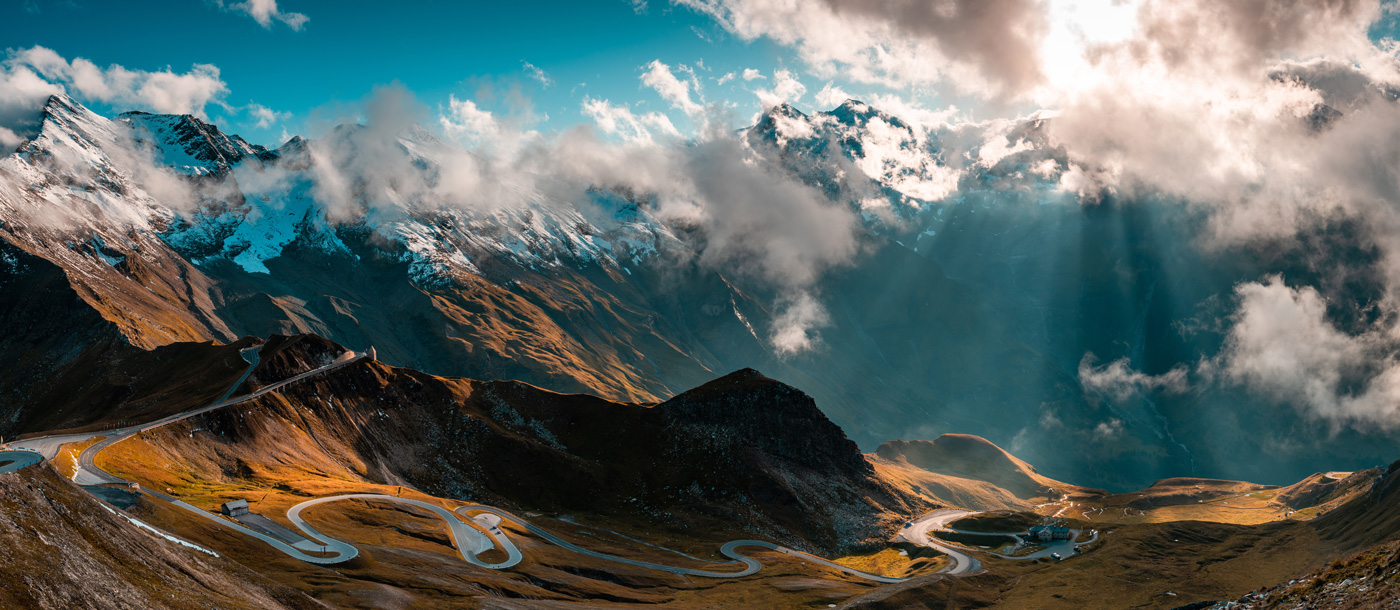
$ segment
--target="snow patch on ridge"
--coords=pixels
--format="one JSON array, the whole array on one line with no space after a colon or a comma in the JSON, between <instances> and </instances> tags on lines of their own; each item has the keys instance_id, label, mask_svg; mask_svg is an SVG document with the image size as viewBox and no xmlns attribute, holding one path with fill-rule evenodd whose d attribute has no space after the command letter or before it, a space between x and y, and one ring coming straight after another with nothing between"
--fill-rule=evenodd
<instances>
[{"instance_id":1,"label":"snow patch on ridge","mask_svg":"<svg viewBox=\"0 0 1400 610\"><path fill-rule=\"evenodd\" d=\"M198 545L168 534L141 521L114 510L106 505L102 505L108 512L121 517L136 527L146 530L173 543L205 553L214 557L219 557L218 553Z\"/></svg>"}]
</instances>

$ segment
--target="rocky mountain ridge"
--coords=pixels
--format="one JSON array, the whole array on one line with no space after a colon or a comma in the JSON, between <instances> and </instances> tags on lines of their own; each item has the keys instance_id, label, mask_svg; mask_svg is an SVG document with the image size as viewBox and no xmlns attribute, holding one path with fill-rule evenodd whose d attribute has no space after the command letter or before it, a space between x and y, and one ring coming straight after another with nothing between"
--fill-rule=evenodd
<instances>
[{"instance_id":1,"label":"rocky mountain ridge","mask_svg":"<svg viewBox=\"0 0 1400 610\"><path fill-rule=\"evenodd\" d=\"M294 138L275 150L259 149L194 117L130 114L109 121L68 98L54 97L36 136L0 162L0 240L56 266L79 299L98 315L64 325L65 290L30 296L68 343L113 333L135 347L312 332L351 346L376 345L383 360L441 375L520 380L554 390L639 402L661 401L727 371L753 367L807 392L866 451L892 438L932 438L947 432L975 434L1015 449L1046 473L1115 490L1137 489L1165 476L1195 475L1289 483L1313 470L1318 444L1299 444L1293 457L1260 464L1235 457L1236 443L1215 442L1202 414L1227 405L1250 425L1267 427L1277 409L1235 387L1206 393L1202 402L1154 391L1107 394L1082 385L1078 372L1087 355L1156 374L1215 352L1220 337L1171 330L1267 267L1245 256L1232 258L1241 268L1218 269L1201 262L1187 239L1127 240L1124 236L1197 229L1145 220L1143 208L1107 199L1088 207L1059 185L1069 163L1046 135L1050 118L927 129L855 100L813 115L778 105L741 135L745 151L775 176L790 175L855 213L862 227L854 260L826 271L805 289L825 314L810 350L791 356L776 354L771 340L792 295L764 280L701 259L702 234L658 220L646 194L595 187L575 202L540 193L514 193L508 207L453 206L440 187L453 169L477 160L425 130L345 126L316 139ZM1379 441L1348 431L1359 454L1338 468L1363 469L1383 459ZM5 387L31 410L37 395ZM1257 437L1249 436L1237 451L1257 451Z\"/></svg>"}]
</instances>

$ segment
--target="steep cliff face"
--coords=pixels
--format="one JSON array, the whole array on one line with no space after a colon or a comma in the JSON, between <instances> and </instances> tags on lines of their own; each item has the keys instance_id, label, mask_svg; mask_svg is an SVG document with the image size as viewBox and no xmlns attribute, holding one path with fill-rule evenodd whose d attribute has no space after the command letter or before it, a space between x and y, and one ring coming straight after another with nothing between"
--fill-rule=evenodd
<instances>
[{"instance_id":1,"label":"steep cliff face","mask_svg":"<svg viewBox=\"0 0 1400 610\"><path fill-rule=\"evenodd\" d=\"M692 480L722 492L719 497L711 497L690 486L680 498L685 501L706 503L715 509L754 503L768 510L779 525L799 532L804 521L816 524L823 535L813 541L825 548L849 548L856 544L883 540L903 517L928 507L922 499L901 494L879 479L853 442L819 410L811 396L747 368L713 381L655 407L666 430L665 452L672 482Z\"/></svg>"},{"instance_id":2,"label":"steep cliff face","mask_svg":"<svg viewBox=\"0 0 1400 610\"><path fill-rule=\"evenodd\" d=\"M4 332L0 332L0 359L7 363L0 373L0 395L4 396L4 409L0 416L0 436L84 426L111 417L131 417L151 409L189 409L189 399L200 400L222 373L238 369L237 349L181 344L148 350L131 343L123 328L101 315L62 267L0 239L0 318L6 322ZM169 376L154 375L157 370Z\"/></svg>"},{"instance_id":3,"label":"steep cliff face","mask_svg":"<svg viewBox=\"0 0 1400 610\"><path fill-rule=\"evenodd\" d=\"M44 108L41 132L12 155L0 159L0 240L61 268L74 292L104 319L114 325L128 343L146 349L178 341L233 340L237 336L213 313L216 288L197 267L175 252L159 235L190 201L171 200L172 195L152 185L166 184L150 176L154 170L131 145L125 126L95 114L65 96L53 96Z\"/></svg>"},{"instance_id":4,"label":"steep cliff face","mask_svg":"<svg viewBox=\"0 0 1400 610\"><path fill-rule=\"evenodd\" d=\"M895 523L930 506L923 499L899 492L878 477L855 444L817 408L814 400L801 391L768 378L754 369L745 369L720 378L656 406L652 414L666 435L658 448L667 458L658 465L666 482L694 481L674 496L679 501L704 505L715 511L735 511L728 507L762 506L778 525L790 530L821 533L812 541L826 549L848 549L860 543L879 541L896 529Z\"/></svg>"},{"instance_id":5,"label":"steep cliff face","mask_svg":"<svg viewBox=\"0 0 1400 610\"><path fill-rule=\"evenodd\" d=\"M162 164L184 174L196 176L225 176L231 171L234 165L251 158L257 161L272 161L277 155L261 146L251 145L238 136L225 134L215 126L190 115L155 114L134 111L121 114L118 120L132 127L132 137L136 144L148 146L157 155Z\"/></svg>"},{"instance_id":6,"label":"steep cliff face","mask_svg":"<svg viewBox=\"0 0 1400 610\"><path fill-rule=\"evenodd\" d=\"M254 343L252 339L237 340L219 347L210 342L161 345L132 341L131 328L106 315L109 309L95 307L89 281L112 288L105 280L79 277L65 267L8 241L8 235L0 230L0 317L6 324L0 335L0 359L7 363L0 371L0 396L5 396L0 414L0 436L82 427L113 419L129 419L192 408L219 396L246 366L237 351ZM160 317L148 317L130 301L118 303L102 300L103 305L153 324ZM148 295L152 292L140 287L139 292Z\"/></svg>"}]
</instances>

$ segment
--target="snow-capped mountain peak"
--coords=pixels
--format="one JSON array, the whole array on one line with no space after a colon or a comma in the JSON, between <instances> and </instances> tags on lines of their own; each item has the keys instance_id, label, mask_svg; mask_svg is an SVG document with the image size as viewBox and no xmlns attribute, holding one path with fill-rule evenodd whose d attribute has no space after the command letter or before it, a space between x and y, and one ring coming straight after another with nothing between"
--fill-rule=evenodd
<instances>
[{"instance_id":1,"label":"snow-capped mountain peak","mask_svg":"<svg viewBox=\"0 0 1400 610\"><path fill-rule=\"evenodd\" d=\"M170 216L170 205L180 205L181 201L156 202L142 185L161 183L151 166L133 146L126 126L101 116L66 95L53 95L44 105L38 133L9 156L0 159L0 175L9 178L0 181L0 220L42 225L51 229L84 229L90 233L149 227L153 222Z\"/></svg>"},{"instance_id":2,"label":"snow-capped mountain peak","mask_svg":"<svg viewBox=\"0 0 1400 610\"><path fill-rule=\"evenodd\" d=\"M121 147L126 131L66 95L51 95L44 106L38 134L18 148L16 155L32 164L54 165L59 170L76 174L113 172L111 152Z\"/></svg>"},{"instance_id":3,"label":"snow-capped mountain peak","mask_svg":"<svg viewBox=\"0 0 1400 610\"><path fill-rule=\"evenodd\" d=\"M195 176L226 174L232 166L250 157L266 162L277 156L261 146L249 144L237 135L227 136L216 127L190 115L165 115L134 111L121 114L117 119L129 126L131 135L138 144L150 146L157 160L163 165L183 174Z\"/></svg>"}]
</instances>

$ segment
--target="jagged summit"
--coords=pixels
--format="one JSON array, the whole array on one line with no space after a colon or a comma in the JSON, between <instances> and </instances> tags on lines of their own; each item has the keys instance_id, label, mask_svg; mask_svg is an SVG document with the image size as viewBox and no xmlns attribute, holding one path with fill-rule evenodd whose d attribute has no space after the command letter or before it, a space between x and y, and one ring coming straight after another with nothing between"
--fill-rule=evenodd
<instances>
[{"instance_id":1,"label":"jagged summit","mask_svg":"<svg viewBox=\"0 0 1400 610\"><path fill-rule=\"evenodd\" d=\"M790 140L794 138L808 138L816 135L814 131L808 127L809 115L802 112L787 102L783 102L769 108L763 112L757 123L749 129L750 137L757 136L767 141L784 146Z\"/></svg>"},{"instance_id":2,"label":"jagged summit","mask_svg":"<svg viewBox=\"0 0 1400 610\"><path fill-rule=\"evenodd\" d=\"M47 99L41 110L41 114L44 119L48 119L79 111L86 111L86 108L78 102L66 94L51 94Z\"/></svg>"},{"instance_id":3,"label":"jagged summit","mask_svg":"<svg viewBox=\"0 0 1400 610\"><path fill-rule=\"evenodd\" d=\"M140 111L133 111L119 115L118 119L131 127L133 139L138 143L151 146L162 164L186 175L223 175L229 173L234 165L249 158L265 161L275 159L277 155L261 146L249 144L237 135L226 135L216 126L191 115L154 114Z\"/></svg>"},{"instance_id":4,"label":"jagged summit","mask_svg":"<svg viewBox=\"0 0 1400 610\"><path fill-rule=\"evenodd\" d=\"M765 376L754 368L743 368L703 384L676 396L659 407L664 410L687 411L702 404L713 406L718 403L708 402L717 396L729 396L741 400L760 397L776 399L765 404L766 409L786 408L798 404L811 404L815 416L821 417L820 412L815 410L813 400L796 388Z\"/></svg>"},{"instance_id":5,"label":"jagged summit","mask_svg":"<svg viewBox=\"0 0 1400 610\"><path fill-rule=\"evenodd\" d=\"M899 118L884 112L859 100L853 99L848 99L840 105L826 114L832 117L842 124L854 127L864 127L873 119L878 118L892 127L903 130L908 130L912 129L909 125Z\"/></svg>"},{"instance_id":6,"label":"jagged summit","mask_svg":"<svg viewBox=\"0 0 1400 610\"><path fill-rule=\"evenodd\" d=\"M742 368L713 380L689 391L685 394L700 392L725 392L740 389L756 389L781 385L786 385L764 375L755 368Z\"/></svg>"},{"instance_id":7,"label":"jagged summit","mask_svg":"<svg viewBox=\"0 0 1400 610\"><path fill-rule=\"evenodd\" d=\"M20 146L17 153L31 162L44 161L57 164L56 169L63 172L92 171L107 171L111 168L107 151L119 146L124 134L109 120L97 114L65 94L56 94L49 97L42 109L40 121L36 135Z\"/></svg>"}]
</instances>

